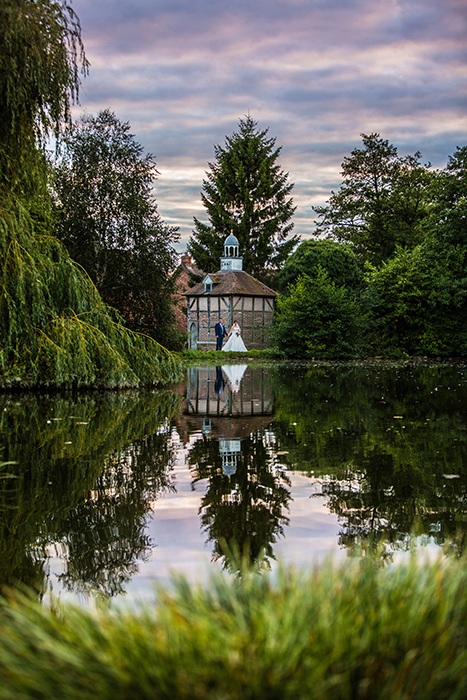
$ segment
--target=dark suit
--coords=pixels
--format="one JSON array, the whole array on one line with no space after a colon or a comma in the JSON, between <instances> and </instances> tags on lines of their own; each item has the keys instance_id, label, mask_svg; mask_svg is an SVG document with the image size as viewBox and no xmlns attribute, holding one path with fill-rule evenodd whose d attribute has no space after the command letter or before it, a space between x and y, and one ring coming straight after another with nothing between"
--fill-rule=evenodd
<instances>
[{"instance_id":1,"label":"dark suit","mask_svg":"<svg viewBox=\"0 0 467 700\"><path fill-rule=\"evenodd\" d=\"M219 395L221 394L225 386L225 383L223 375L222 368L218 365L216 368L216 378L214 386L215 388L215 393Z\"/></svg>"},{"instance_id":2,"label":"dark suit","mask_svg":"<svg viewBox=\"0 0 467 700\"><path fill-rule=\"evenodd\" d=\"M223 339L227 334L226 328L225 327L223 323L217 322L215 326L216 344L216 349L217 351L222 350L223 340Z\"/></svg>"}]
</instances>

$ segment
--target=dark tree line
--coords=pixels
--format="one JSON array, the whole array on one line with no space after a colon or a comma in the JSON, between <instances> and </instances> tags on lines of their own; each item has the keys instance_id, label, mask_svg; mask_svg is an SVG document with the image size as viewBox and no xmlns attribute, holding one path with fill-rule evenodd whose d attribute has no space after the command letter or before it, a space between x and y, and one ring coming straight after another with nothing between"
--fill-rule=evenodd
<instances>
[{"instance_id":1,"label":"dark tree line","mask_svg":"<svg viewBox=\"0 0 467 700\"><path fill-rule=\"evenodd\" d=\"M303 242L289 258L277 280L282 296L279 300L275 328L275 342L279 351L288 355L346 357L373 354L456 356L467 354L467 147L457 148L442 171L420 165L420 153L400 158L395 147L375 134L363 137L363 148L354 150L343 162L343 182L339 191L332 194L325 206L314 208L319 215L317 235L328 235L325 239Z\"/></svg>"}]
</instances>

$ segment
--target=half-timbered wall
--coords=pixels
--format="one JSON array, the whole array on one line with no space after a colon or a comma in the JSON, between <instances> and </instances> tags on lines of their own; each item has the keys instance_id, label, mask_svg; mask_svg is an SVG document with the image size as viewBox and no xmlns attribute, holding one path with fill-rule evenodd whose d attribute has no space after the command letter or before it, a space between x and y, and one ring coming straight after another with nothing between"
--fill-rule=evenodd
<instances>
[{"instance_id":1,"label":"half-timbered wall","mask_svg":"<svg viewBox=\"0 0 467 700\"><path fill-rule=\"evenodd\" d=\"M205 296L188 297L188 304L187 313L189 342L192 349L215 349L215 335L214 328L220 316L228 329L236 320L242 329L242 335L247 348L261 348L268 344L274 315L274 299L270 297L232 296Z\"/></svg>"}]
</instances>

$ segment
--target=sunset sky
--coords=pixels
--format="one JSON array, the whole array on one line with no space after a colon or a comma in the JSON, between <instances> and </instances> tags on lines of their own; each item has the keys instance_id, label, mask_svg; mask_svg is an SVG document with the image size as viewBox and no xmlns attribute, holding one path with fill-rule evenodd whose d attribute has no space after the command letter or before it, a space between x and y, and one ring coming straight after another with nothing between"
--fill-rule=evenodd
<instances>
[{"instance_id":1,"label":"sunset sky","mask_svg":"<svg viewBox=\"0 0 467 700\"><path fill-rule=\"evenodd\" d=\"M159 211L165 222L180 227L181 240L176 250L184 250L193 228L193 215L208 223L199 195L209 162L214 160L213 144L224 144L225 136L236 132L239 119L249 113L282 148L279 165L289 174L296 209L294 232L307 239L314 230L312 205L323 204L341 181L340 168L343 158L362 143L360 134L376 132L398 147L400 155L421 151L423 161L444 168L448 156L467 143L467 40L467 8L465 0L229 0L71 0L81 22L86 54L91 64L89 76L84 79L75 116L110 108L121 121L129 121L136 140L155 157L160 174L154 188Z\"/></svg>"}]
</instances>

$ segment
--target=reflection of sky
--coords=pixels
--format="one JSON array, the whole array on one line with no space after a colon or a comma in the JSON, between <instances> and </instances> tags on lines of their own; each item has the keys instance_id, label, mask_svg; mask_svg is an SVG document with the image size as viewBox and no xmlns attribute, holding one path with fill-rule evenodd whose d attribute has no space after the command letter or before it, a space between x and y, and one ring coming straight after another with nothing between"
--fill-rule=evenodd
<instances>
[{"instance_id":1,"label":"reflection of sky","mask_svg":"<svg viewBox=\"0 0 467 700\"><path fill-rule=\"evenodd\" d=\"M212 543L206 541L207 537L201 527L199 509L208 482L200 481L192 488L192 475L186 463L190 447L202 436L195 432L186 446L182 446L174 432L176 455L173 472L176 493L168 492L159 497L153 504L153 509L147 519L146 531L154 545L146 561L138 562L138 573L125 585L126 595L120 602L128 603L146 600L152 596L156 583L168 583L172 572L183 574L191 581L205 582L215 568L220 569L220 564L211 562ZM301 473L291 473L291 498L287 515L290 521L284 529L285 538L279 537L273 547L277 561L303 566L322 561L329 552L338 551L336 545L339 528L336 515L329 513L325 506L326 498L322 496L309 497L321 490L321 484L314 484L313 480ZM50 580L55 594L63 600L71 599L74 595L62 591L57 588L55 575L64 571L64 562L59 551L49 561L51 575ZM81 596L77 598L82 605L87 602ZM338 556L347 556L342 550ZM273 569L277 565L271 561Z\"/></svg>"},{"instance_id":2,"label":"reflection of sky","mask_svg":"<svg viewBox=\"0 0 467 700\"><path fill-rule=\"evenodd\" d=\"M211 559L211 551L206 544L206 537L202 533L198 511L207 484L199 481L192 490L192 474L186 465L186 461L190 445L201 436L195 434L185 448L179 443L176 447L176 457L173 473L176 492L166 493L155 502L148 523L147 531L155 546L152 550L148 561L139 564L139 574L129 583L128 594L137 597L144 596L152 590L154 582L167 582L171 570L182 573L192 580L198 580L204 577Z\"/></svg>"},{"instance_id":3,"label":"reflection of sky","mask_svg":"<svg viewBox=\"0 0 467 700\"><path fill-rule=\"evenodd\" d=\"M185 448L178 442L174 473L177 492L165 494L154 503L154 509L148 525L148 532L155 545L147 562L139 564L139 572L126 587L128 598L137 600L151 595L155 583L168 583L171 571L186 575L191 581L206 581L214 568L220 568L220 564L211 562L212 543L206 542L206 535L201 529L199 509L208 482L198 481L192 491L192 475L186 464L189 449L201 436L195 433ZM292 473L290 509L288 513L290 524L285 527L285 538L279 538L273 549L279 561L304 566L315 561L320 561L335 548L339 529L336 516L327 511L324 497L310 498L310 494L321 490L321 484L314 488L312 480L301 473Z\"/></svg>"},{"instance_id":4,"label":"reflection of sky","mask_svg":"<svg viewBox=\"0 0 467 700\"><path fill-rule=\"evenodd\" d=\"M320 496L314 495L321 492L322 485L314 482L311 478L300 472L292 472L291 477L291 492L292 496L289 514L289 524L285 529L285 538L279 538L274 547L274 551L277 559L287 564L303 566L322 561L329 553L338 551L336 545L338 533L340 529L336 515L329 512L325 505L327 498Z\"/></svg>"}]
</instances>

